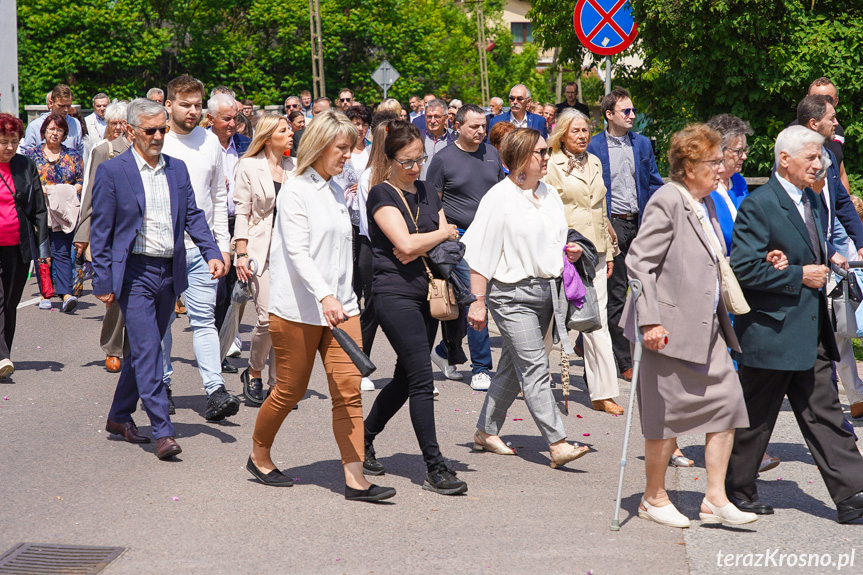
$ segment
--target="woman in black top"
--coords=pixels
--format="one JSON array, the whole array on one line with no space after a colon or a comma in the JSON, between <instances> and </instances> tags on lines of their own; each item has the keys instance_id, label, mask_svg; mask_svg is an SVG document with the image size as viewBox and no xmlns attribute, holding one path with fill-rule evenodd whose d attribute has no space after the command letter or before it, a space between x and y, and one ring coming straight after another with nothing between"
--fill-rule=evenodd
<instances>
[{"instance_id":1,"label":"woman in black top","mask_svg":"<svg viewBox=\"0 0 863 575\"><path fill-rule=\"evenodd\" d=\"M393 378L380 392L365 422L365 473L379 475L385 472L384 466L376 460L372 442L408 398L412 422L428 471L422 488L448 495L466 492L467 487L445 463L436 439L433 396L433 372L428 359L439 322L431 317L428 299L429 281L422 258L428 250L445 240L458 238L456 226L447 224L440 199L434 191L427 192L422 182L416 181L426 157L420 131L412 124L399 120L390 122L384 149L388 164L387 180L371 187L366 203L374 269L372 289L375 311L381 327L397 354L397 361Z\"/></svg>"}]
</instances>

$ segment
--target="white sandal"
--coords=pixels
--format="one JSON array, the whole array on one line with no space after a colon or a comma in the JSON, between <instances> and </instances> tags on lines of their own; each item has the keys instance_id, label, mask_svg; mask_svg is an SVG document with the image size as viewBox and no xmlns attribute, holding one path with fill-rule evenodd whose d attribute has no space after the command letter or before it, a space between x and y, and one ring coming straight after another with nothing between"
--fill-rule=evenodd
<instances>
[{"instance_id":1,"label":"white sandal","mask_svg":"<svg viewBox=\"0 0 863 575\"><path fill-rule=\"evenodd\" d=\"M759 517L754 513L741 511L731 502L721 507L714 506L704 498L703 503L712 513L706 513L700 512L699 517L704 524L709 524L740 525L751 523L756 521Z\"/></svg>"},{"instance_id":2,"label":"white sandal","mask_svg":"<svg viewBox=\"0 0 863 575\"><path fill-rule=\"evenodd\" d=\"M659 507L652 506L643 497L638 512L639 517L643 519L647 519L666 526L680 528L686 528L690 527L691 523L689 519L678 511L672 503ZM646 509L641 509L642 505Z\"/></svg>"}]
</instances>

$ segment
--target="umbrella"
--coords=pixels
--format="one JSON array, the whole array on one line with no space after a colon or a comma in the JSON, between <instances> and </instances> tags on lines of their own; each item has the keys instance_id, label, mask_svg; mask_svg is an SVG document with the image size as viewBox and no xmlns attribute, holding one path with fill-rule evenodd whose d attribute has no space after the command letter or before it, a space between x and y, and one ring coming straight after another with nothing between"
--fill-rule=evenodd
<instances>
[{"instance_id":1,"label":"umbrella","mask_svg":"<svg viewBox=\"0 0 863 575\"><path fill-rule=\"evenodd\" d=\"M231 296L231 304L225 316L222 327L219 333L220 353L220 361L224 361L231 346L235 339L245 306L251 296L247 282L243 282L238 280L235 284ZM249 259L249 268L252 274L256 274L258 269L257 262L253 259Z\"/></svg>"},{"instance_id":2,"label":"umbrella","mask_svg":"<svg viewBox=\"0 0 863 575\"><path fill-rule=\"evenodd\" d=\"M74 265L74 272L75 274L72 293L75 297L79 297L83 294L84 272L83 266L84 264L84 259L82 254L76 257Z\"/></svg>"}]
</instances>

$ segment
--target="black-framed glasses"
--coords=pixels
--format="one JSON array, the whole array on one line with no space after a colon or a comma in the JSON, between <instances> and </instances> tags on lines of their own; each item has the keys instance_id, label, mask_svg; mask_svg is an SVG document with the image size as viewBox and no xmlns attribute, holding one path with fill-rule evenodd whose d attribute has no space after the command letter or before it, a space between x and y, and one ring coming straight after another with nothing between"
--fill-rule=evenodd
<instances>
[{"instance_id":1,"label":"black-framed glasses","mask_svg":"<svg viewBox=\"0 0 863 575\"><path fill-rule=\"evenodd\" d=\"M422 166L428 158L427 154L423 154L420 158L401 161L403 160L393 159L402 166L403 169L408 169L412 168L415 164L418 166Z\"/></svg>"},{"instance_id":2,"label":"black-framed glasses","mask_svg":"<svg viewBox=\"0 0 863 575\"><path fill-rule=\"evenodd\" d=\"M549 147L548 148L544 148L536 150L533 151L534 154L538 154L540 155L540 159L545 159L546 157L550 157L551 153L552 153L552 149L553 148Z\"/></svg>"},{"instance_id":3,"label":"black-framed glasses","mask_svg":"<svg viewBox=\"0 0 863 575\"><path fill-rule=\"evenodd\" d=\"M142 128L136 125L131 125L135 128L140 130L144 133L149 136L153 136L157 132L163 135L167 132L168 129L167 126L156 127L146 128Z\"/></svg>"},{"instance_id":4,"label":"black-framed glasses","mask_svg":"<svg viewBox=\"0 0 863 575\"><path fill-rule=\"evenodd\" d=\"M525 97L517 96L511 96L511 94L508 98L510 102L515 101L521 102L526 100L526 98Z\"/></svg>"},{"instance_id":5,"label":"black-framed glasses","mask_svg":"<svg viewBox=\"0 0 863 575\"><path fill-rule=\"evenodd\" d=\"M744 155L748 154L750 150L750 146L744 146L746 147L736 148L727 148L728 151L732 152L738 156L738 157L742 157Z\"/></svg>"},{"instance_id":6,"label":"black-framed glasses","mask_svg":"<svg viewBox=\"0 0 863 575\"><path fill-rule=\"evenodd\" d=\"M627 117L631 115L634 116L637 114L637 108L633 107L631 108L627 108L620 110L624 117Z\"/></svg>"}]
</instances>

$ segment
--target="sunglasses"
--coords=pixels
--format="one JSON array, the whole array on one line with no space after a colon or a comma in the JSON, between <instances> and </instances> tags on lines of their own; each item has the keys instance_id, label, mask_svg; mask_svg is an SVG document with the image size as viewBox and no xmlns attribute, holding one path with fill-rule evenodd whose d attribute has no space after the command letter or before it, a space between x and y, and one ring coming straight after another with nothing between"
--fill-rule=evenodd
<instances>
[{"instance_id":1,"label":"sunglasses","mask_svg":"<svg viewBox=\"0 0 863 575\"><path fill-rule=\"evenodd\" d=\"M422 166L429 157L425 154L419 158L411 160L406 160L404 161L396 159L394 160L397 162L405 169L411 169L415 164L418 166Z\"/></svg>"},{"instance_id":2,"label":"sunglasses","mask_svg":"<svg viewBox=\"0 0 863 575\"><path fill-rule=\"evenodd\" d=\"M524 97L509 96L509 101L516 101L521 102L526 100L526 98Z\"/></svg>"},{"instance_id":3,"label":"sunglasses","mask_svg":"<svg viewBox=\"0 0 863 575\"><path fill-rule=\"evenodd\" d=\"M157 132L163 135L167 132L168 128L166 126L147 128L141 128L135 125L131 125L135 128L141 130L145 134L149 136L153 136Z\"/></svg>"},{"instance_id":4,"label":"sunglasses","mask_svg":"<svg viewBox=\"0 0 863 575\"><path fill-rule=\"evenodd\" d=\"M540 158L541 159L545 159L546 157L550 157L553 148L549 147L533 151L534 154L539 154Z\"/></svg>"},{"instance_id":5,"label":"sunglasses","mask_svg":"<svg viewBox=\"0 0 863 575\"><path fill-rule=\"evenodd\" d=\"M288 108L292 108L290 109L298 108L296 109L300 108L300 106L299 104L289 104L285 106Z\"/></svg>"},{"instance_id":6,"label":"sunglasses","mask_svg":"<svg viewBox=\"0 0 863 575\"><path fill-rule=\"evenodd\" d=\"M339 101L342 102L348 102L352 101L352 98L340 98Z\"/></svg>"},{"instance_id":7,"label":"sunglasses","mask_svg":"<svg viewBox=\"0 0 863 575\"><path fill-rule=\"evenodd\" d=\"M625 118L631 115L634 116L637 114L637 109L633 107L631 108L627 108L620 110L619 110Z\"/></svg>"}]
</instances>

